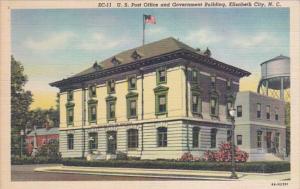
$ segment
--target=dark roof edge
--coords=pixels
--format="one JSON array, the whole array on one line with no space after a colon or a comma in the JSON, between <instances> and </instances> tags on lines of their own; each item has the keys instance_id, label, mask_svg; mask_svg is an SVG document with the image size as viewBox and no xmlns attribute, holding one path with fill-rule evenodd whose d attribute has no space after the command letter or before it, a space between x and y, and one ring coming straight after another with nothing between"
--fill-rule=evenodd
<instances>
[{"instance_id":1,"label":"dark roof edge","mask_svg":"<svg viewBox=\"0 0 300 189\"><path fill-rule=\"evenodd\" d=\"M134 63L139 63L151 61L156 58L164 56L168 56L173 55L179 53L184 53L191 54L191 55L207 59L206 65L211 66L216 66L214 65L221 66L217 68L219 68L224 70L225 68L229 68L229 70L233 70L237 72L238 73L231 73L230 71L226 71L228 72L239 77L242 77L251 75L251 73L247 71L233 66L219 61L215 59L208 57L202 55L188 50L180 49L181 50L174 51L170 53L164 54L146 59L140 60L138 60ZM69 82L73 80L91 75L95 74L96 73L103 73L114 70L118 68L126 67L128 66L132 66L133 61L132 63L126 64L122 64L115 67L112 67L110 68L97 71L83 75L72 77L54 82L48 84L51 86L54 87L62 86L60 85L64 83L65 82ZM212 64L208 63L212 60L215 64Z\"/></svg>"}]
</instances>

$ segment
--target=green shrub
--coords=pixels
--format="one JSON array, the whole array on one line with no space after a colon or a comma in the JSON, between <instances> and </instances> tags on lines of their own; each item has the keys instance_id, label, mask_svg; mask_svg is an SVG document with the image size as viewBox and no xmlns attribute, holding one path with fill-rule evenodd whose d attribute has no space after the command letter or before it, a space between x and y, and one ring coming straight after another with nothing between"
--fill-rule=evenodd
<instances>
[{"instance_id":1,"label":"green shrub","mask_svg":"<svg viewBox=\"0 0 300 189\"><path fill-rule=\"evenodd\" d=\"M56 163L61 163L61 159L59 158L52 158L40 156L38 157L22 156L24 157L12 157L11 160L11 164L15 165L32 164L39 164Z\"/></svg>"},{"instance_id":2,"label":"green shrub","mask_svg":"<svg viewBox=\"0 0 300 189\"><path fill-rule=\"evenodd\" d=\"M80 166L103 167L114 167L135 168L168 169L177 169L198 170L202 170L223 171L231 171L231 163L229 162L186 162L153 160L102 160L88 161L81 159L63 159L62 161L63 165L70 166ZM242 172L270 173L277 172L290 171L290 162L247 162L245 163L237 163L236 166L237 171Z\"/></svg>"},{"instance_id":3,"label":"green shrub","mask_svg":"<svg viewBox=\"0 0 300 189\"><path fill-rule=\"evenodd\" d=\"M48 157L52 159L60 159L61 157L61 155L59 151L59 145L58 140L52 140L52 141L48 143L43 145L39 148L38 148L37 152L36 157Z\"/></svg>"}]
</instances>

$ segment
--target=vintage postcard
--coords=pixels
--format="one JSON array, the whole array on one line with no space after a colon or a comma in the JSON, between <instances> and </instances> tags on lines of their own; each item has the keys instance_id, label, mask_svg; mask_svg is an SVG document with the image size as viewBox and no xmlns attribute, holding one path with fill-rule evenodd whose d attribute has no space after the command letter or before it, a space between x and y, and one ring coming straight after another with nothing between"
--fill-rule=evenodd
<instances>
[{"instance_id":1,"label":"vintage postcard","mask_svg":"<svg viewBox=\"0 0 300 189\"><path fill-rule=\"evenodd\" d=\"M184 187L199 188L217 187L228 188L252 187L259 188L300 188L299 141L299 81L300 77L299 54L299 1L156 1L1 1L1 70L1 182L0 188L34 188L43 187L74 188L91 187L114 188L180 188Z\"/></svg>"}]
</instances>

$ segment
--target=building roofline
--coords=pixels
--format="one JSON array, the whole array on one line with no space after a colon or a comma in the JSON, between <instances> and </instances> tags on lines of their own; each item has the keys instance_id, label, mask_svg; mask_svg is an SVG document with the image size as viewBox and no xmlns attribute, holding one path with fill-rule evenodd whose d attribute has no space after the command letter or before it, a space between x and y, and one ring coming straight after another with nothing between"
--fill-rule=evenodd
<instances>
[{"instance_id":1,"label":"building roofline","mask_svg":"<svg viewBox=\"0 0 300 189\"><path fill-rule=\"evenodd\" d=\"M236 94L241 93L248 94L246 93L253 94L259 96L260 96L271 99L272 100L276 100L280 101L285 102L284 100L276 98L269 96L264 95L253 91L248 90L246 91L240 91Z\"/></svg>"},{"instance_id":2,"label":"building roofline","mask_svg":"<svg viewBox=\"0 0 300 189\"><path fill-rule=\"evenodd\" d=\"M139 60L133 62L129 64L123 64L113 67L88 73L84 75L67 78L65 79L50 83L50 86L59 87L65 84L66 83L73 82L77 83L81 81L85 81L87 80L94 79L96 74L97 75L98 75L102 73L113 72L119 70L121 70L126 67L136 67L137 64L144 64L147 62L151 62L155 61L155 59L167 60L168 58L172 59L179 58L184 58L184 56L186 56L190 58L199 60L199 59L204 62L201 63L207 64L206 65L215 67L221 70L223 70L229 73L239 77L249 76L251 73L242 69L229 65L209 57L204 56L190 51L184 50L179 50L173 52L161 55L147 59ZM86 78L90 78L91 79L86 79ZM78 82L75 81L78 80Z\"/></svg>"}]
</instances>

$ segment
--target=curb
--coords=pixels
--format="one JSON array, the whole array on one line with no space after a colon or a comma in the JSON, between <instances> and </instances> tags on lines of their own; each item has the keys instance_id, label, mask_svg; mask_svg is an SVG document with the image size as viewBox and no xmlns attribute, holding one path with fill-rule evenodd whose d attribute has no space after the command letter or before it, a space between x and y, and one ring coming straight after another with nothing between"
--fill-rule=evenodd
<instances>
[{"instance_id":1,"label":"curb","mask_svg":"<svg viewBox=\"0 0 300 189\"><path fill-rule=\"evenodd\" d=\"M188 174L185 170L181 171L182 170L172 170L172 172L169 172L169 170L165 170L164 169L165 173L159 171L161 170L156 170L153 173L153 169L149 170L127 170L119 168L117 169L105 168L102 170L98 170L102 168L99 168L95 169L85 168L79 167L81 168L67 167L62 166L60 167L45 167L37 168L33 171L42 172L60 173L83 174L98 175L121 176L143 177L154 178L178 179L195 180L220 180L218 181L226 180L233 181L235 180L229 178L230 174L231 173L227 172L218 173L218 175L214 174L210 172L205 173L201 172L196 173L192 174ZM241 173L239 176L242 177Z\"/></svg>"},{"instance_id":2,"label":"curb","mask_svg":"<svg viewBox=\"0 0 300 189\"><path fill-rule=\"evenodd\" d=\"M33 170L39 172L63 173L74 174L102 175L111 176L124 176L137 177L158 178L190 180L208 180L231 181L259 180L290 180L290 172L268 173L249 173L237 172L239 179L233 179L229 178L232 172L219 171L199 170L190 170L168 169L152 169L132 168L98 167L88 167L66 166L57 166L53 167L40 167Z\"/></svg>"}]
</instances>

